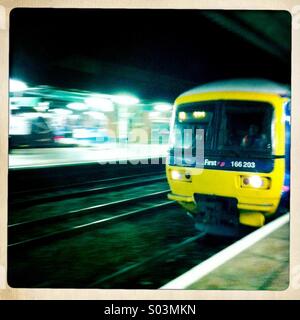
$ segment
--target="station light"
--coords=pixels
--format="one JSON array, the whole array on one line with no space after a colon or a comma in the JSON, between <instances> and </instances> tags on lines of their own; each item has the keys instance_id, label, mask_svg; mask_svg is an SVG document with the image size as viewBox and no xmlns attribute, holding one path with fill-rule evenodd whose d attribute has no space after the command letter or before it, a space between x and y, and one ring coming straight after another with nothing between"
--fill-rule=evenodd
<instances>
[{"instance_id":1,"label":"station light","mask_svg":"<svg viewBox=\"0 0 300 320\"><path fill-rule=\"evenodd\" d=\"M149 118L153 119L156 118L160 118L161 117L161 113L157 111L151 111L153 112L149 112Z\"/></svg>"},{"instance_id":2,"label":"station light","mask_svg":"<svg viewBox=\"0 0 300 320\"><path fill-rule=\"evenodd\" d=\"M104 113L95 111L88 111L83 113L92 117L97 120L103 120L107 119L107 118Z\"/></svg>"},{"instance_id":3,"label":"station light","mask_svg":"<svg viewBox=\"0 0 300 320\"><path fill-rule=\"evenodd\" d=\"M77 120L80 118L80 115L76 114L71 114L69 117L70 119Z\"/></svg>"},{"instance_id":4,"label":"station light","mask_svg":"<svg viewBox=\"0 0 300 320\"><path fill-rule=\"evenodd\" d=\"M87 105L83 103L77 102L72 103L67 104L67 106L66 107L73 110L80 111L88 109Z\"/></svg>"},{"instance_id":5,"label":"station light","mask_svg":"<svg viewBox=\"0 0 300 320\"><path fill-rule=\"evenodd\" d=\"M21 114L21 116L27 119L34 119L38 118L41 114L37 112L25 112Z\"/></svg>"},{"instance_id":6,"label":"station light","mask_svg":"<svg viewBox=\"0 0 300 320\"><path fill-rule=\"evenodd\" d=\"M93 96L86 99L85 100L86 105L90 106L92 108L100 110L104 112L110 112L114 111L114 107L112 101L106 98L105 98L98 96Z\"/></svg>"},{"instance_id":7,"label":"station light","mask_svg":"<svg viewBox=\"0 0 300 320\"><path fill-rule=\"evenodd\" d=\"M48 102L40 102L33 108L39 112L44 112L48 110L49 108L50 103Z\"/></svg>"},{"instance_id":8,"label":"station light","mask_svg":"<svg viewBox=\"0 0 300 320\"><path fill-rule=\"evenodd\" d=\"M54 109L48 111L51 112L52 112L59 115L68 115L74 113L70 110L69 110L61 108L58 108Z\"/></svg>"},{"instance_id":9,"label":"station light","mask_svg":"<svg viewBox=\"0 0 300 320\"><path fill-rule=\"evenodd\" d=\"M9 85L9 91L12 92L20 92L26 90L28 88L26 84L26 83L23 82L19 80L11 79L10 78Z\"/></svg>"},{"instance_id":10,"label":"station light","mask_svg":"<svg viewBox=\"0 0 300 320\"><path fill-rule=\"evenodd\" d=\"M127 106L131 105L135 105L135 104L139 103L140 100L136 97L128 95L116 95L112 97L112 99L115 103L123 105L127 105Z\"/></svg>"},{"instance_id":11,"label":"station light","mask_svg":"<svg viewBox=\"0 0 300 320\"><path fill-rule=\"evenodd\" d=\"M172 105L167 103L155 103L154 108L156 111L165 112L170 111L172 109Z\"/></svg>"}]
</instances>

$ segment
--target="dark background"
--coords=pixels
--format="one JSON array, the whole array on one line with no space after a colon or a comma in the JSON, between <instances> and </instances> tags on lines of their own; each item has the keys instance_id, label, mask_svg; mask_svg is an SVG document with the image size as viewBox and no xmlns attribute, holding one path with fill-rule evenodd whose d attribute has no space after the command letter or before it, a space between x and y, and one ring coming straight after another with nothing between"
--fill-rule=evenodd
<instances>
[{"instance_id":1,"label":"dark background","mask_svg":"<svg viewBox=\"0 0 300 320\"><path fill-rule=\"evenodd\" d=\"M172 101L182 92L192 87L209 81L236 77L265 78L284 83L290 83L291 18L289 13L284 11L230 11L127 9L19 9L11 11L10 30L10 78L20 79L30 85L50 85L64 88L88 90L112 94L120 91L127 91L145 99L167 99Z\"/></svg>"}]
</instances>

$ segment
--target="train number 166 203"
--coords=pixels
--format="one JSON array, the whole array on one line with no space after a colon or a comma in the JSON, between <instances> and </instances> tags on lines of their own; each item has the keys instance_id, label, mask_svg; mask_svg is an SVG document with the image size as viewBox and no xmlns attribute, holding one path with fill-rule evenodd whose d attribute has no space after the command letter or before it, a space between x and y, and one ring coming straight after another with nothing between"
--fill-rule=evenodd
<instances>
[{"instance_id":1,"label":"train number 166 203","mask_svg":"<svg viewBox=\"0 0 300 320\"><path fill-rule=\"evenodd\" d=\"M255 168L255 162L238 161L231 161L231 166L237 168Z\"/></svg>"}]
</instances>

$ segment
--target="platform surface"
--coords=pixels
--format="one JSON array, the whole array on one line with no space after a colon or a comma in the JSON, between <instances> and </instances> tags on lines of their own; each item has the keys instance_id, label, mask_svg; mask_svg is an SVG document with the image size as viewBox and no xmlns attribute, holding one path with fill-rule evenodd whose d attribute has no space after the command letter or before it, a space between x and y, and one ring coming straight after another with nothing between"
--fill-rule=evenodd
<instances>
[{"instance_id":1,"label":"platform surface","mask_svg":"<svg viewBox=\"0 0 300 320\"><path fill-rule=\"evenodd\" d=\"M185 289L212 290L284 290L288 288L289 284L289 223L287 223L264 238L246 250L242 252L207 275L190 285Z\"/></svg>"}]
</instances>

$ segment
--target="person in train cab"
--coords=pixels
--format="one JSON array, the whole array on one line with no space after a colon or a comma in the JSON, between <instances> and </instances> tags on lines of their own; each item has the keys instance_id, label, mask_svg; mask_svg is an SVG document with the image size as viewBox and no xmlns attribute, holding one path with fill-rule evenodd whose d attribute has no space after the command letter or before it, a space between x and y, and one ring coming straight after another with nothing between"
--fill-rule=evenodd
<instances>
[{"instance_id":1,"label":"person in train cab","mask_svg":"<svg viewBox=\"0 0 300 320\"><path fill-rule=\"evenodd\" d=\"M241 146L247 148L252 148L254 147L263 148L266 146L267 142L267 138L265 134L259 134L259 129L257 125L253 124L252 123L249 127L248 134L242 139Z\"/></svg>"}]
</instances>

